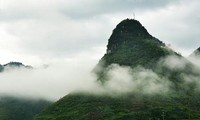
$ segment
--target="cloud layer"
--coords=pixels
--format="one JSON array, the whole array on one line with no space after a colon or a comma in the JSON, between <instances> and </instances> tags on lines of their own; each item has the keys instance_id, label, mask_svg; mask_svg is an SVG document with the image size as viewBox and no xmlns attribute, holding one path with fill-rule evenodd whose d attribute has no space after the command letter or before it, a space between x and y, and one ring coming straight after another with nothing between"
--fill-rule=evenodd
<instances>
[{"instance_id":1,"label":"cloud layer","mask_svg":"<svg viewBox=\"0 0 200 120\"><path fill-rule=\"evenodd\" d=\"M149 31L153 35L157 37L161 40L169 44L172 44L172 48L186 55L190 53L200 45L198 38L199 36L199 22L200 17L196 11L199 11L199 1L195 0L191 2L186 0L173 0L175 1L167 0L163 1L145 0L127 0L123 1L117 0L111 0L107 1L103 0L97 0L93 1L89 0L79 0L75 1L63 0L52 1L47 2L42 0L1 0L0 7L0 53L1 59L0 63L3 63L16 60L24 62L28 64L38 64L34 62L36 61L41 64L47 60L45 59L62 59L69 58L78 54L91 51L97 48L103 48L96 52L103 53L110 35L115 26L122 20L128 17L133 17L132 15L135 10L136 14L136 17Z\"/></svg>"},{"instance_id":2,"label":"cloud layer","mask_svg":"<svg viewBox=\"0 0 200 120\"><path fill-rule=\"evenodd\" d=\"M38 68L30 69L23 69L25 68L8 70L4 71L6 72L0 73L1 82L0 87L0 96L3 95L20 96L24 97L37 98L44 98L52 100L56 100L72 91L76 89L85 90L88 86L92 86L93 82L90 80L94 80L90 74L91 70L94 66L95 62L93 61L86 61L82 60L84 61L65 61L52 63L51 65L46 65Z\"/></svg>"},{"instance_id":3,"label":"cloud layer","mask_svg":"<svg viewBox=\"0 0 200 120\"><path fill-rule=\"evenodd\" d=\"M182 58L175 56L168 56L160 60L154 70L148 69L138 66L134 68L130 68L129 66L120 66L116 64L113 64L106 68L105 81L106 81L103 85L97 81L97 77L90 70L97 64L93 61L68 61L58 62L51 65L33 69L34 70L20 69L9 70L0 74L1 79L0 90L0 95L4 95L19 96L35 98L44 98L52 100L56 100L71 92L85 92L99 95L104 94L110 95L115 97L124 94L130 93L134 93L142 95L153 95L158 94L165 95L168 93L175 92L173 88L175 87L173 81L177 79L172 79L167 73L167 72L163 75L155 71L160 71L163 67L175 72L179 70L179 74L175 74L179 82L178 83L182 90L178 92L193 90L195 92L200 92L200 80L199 82L200 74L200 67L199 60L198 56L194 56L188 60L184 58ZM188 68L188 64L191 64L192 61L193 65Z\"/></svg>"},{"instance_id":4,"label":"cloud layer","mask_svg":"<svg viewBox=\"0 0 200 120\"><path fill-rule=\"evenodd\" d=\"M136 12L136 17L147 29L151 34L168 44L174 49L184 55L189 55L195 49L200 46L199 36L200 32L199 27L200 16L197 11L200 11L200 0L195 0L191 1L185 0L127 0L111 0L107 1L103 0L78 0L74 1L64 0L51 0L47 2L44 0L0 0L0 63L3 64L12 61L16 61L35 66L45 64L51 64L53 65L45 69L40 68L35 70L29 71L24 70L8 72L0 74L1 83L0 88L1 94L19 94L23 96L31 96L46 97L52 99L57 99L78 88L91 90L93 88L103 92L107 91L128 92L131 90L138 91L139 86L144 87L143 93L148 94L148 90L157 91L161 88L167 88L162 91L167 92L171 82L161 80L167 78L160 78L157 74L152 71L141 68L136 72L129 72L133 70L127 67L121 67L117 65L112 65L108 73L109 81L103 90L99 85L95 83L95 77L90 75L90 71L105 52L107 41L114 28L119 22L128 17L133 17L133 12ZM175 64L180 69L185 69L185 65L184 60L172 57L167 60L170 65ZM183 75L183 78L187 81L193 80L198 81L199 73L194 73L198 76L189 76ZM198 66L198 59L194 58L190 60ZM119 72L126 77L118 76ZM199 81L195 83L199 86ZM146 84L147 79L149 80Z\"/></svg>"}]
</instances>

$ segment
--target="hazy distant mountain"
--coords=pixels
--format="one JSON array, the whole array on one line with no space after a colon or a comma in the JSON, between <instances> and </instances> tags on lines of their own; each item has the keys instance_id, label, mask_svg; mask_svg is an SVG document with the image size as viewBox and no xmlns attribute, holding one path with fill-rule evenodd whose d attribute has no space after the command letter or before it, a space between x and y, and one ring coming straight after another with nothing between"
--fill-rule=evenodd
<instances>
[{"instance_id":1,"label":"hazy distant mountain","mask_svg":"<svg viewBox=\"0 0 200 120\"><path fill-rule=\"evenodd\" d=\"M0 72L2 72L4 68L0 63Z\"/></svg>"},{"instance_id":2,"label":"hazy distant mountain","mask_svg":"<svg viewBox=\"0 0 200 120\"><path fill-rule=\"evenodd\" d=\"M162 42L148 33L146 29L141 25L139 21L132 19L125 19L117 25L108 41L107 52L100 61L94 70L97 76L100 85L104 86L109 80L107 76L110 65L115 64L122 66L127 66L133 69L139 67L151 72L166 81L170 80L170 86L169 88L171 92L163 94L150 94L146 95L142 94L142 88L139 88L137 93L133 92L122 94L118 97L112 97L108 95L96 95L84 93L69 94L64 97L35 117L35 120L75 120L73 119L82 120L150 120L164 119L171 120L180 120L193 118L197 120L200 119L200 104L199 100L200 98L199 93L195 91L195 84L192 82L186 83L183 79L184 76L190 76L194 74L198 77L197 73L193 73L193 69L194 65L178 54L169 48ZM142 84L147 84L150 79L144 72L140 72L142 77L146 77ZM163 81L158 81L154 80L152 84L156 85ZM175 60L176 64L170 63L170 60ZM168 59L164 61L168 56L173 56ZM188 69L180 69L184 66ZM178 61L182 61L181 65ZM168 66L164 66L166 62ZM194 77L191 81L197 78ZM161 87L161 90L166 88ZM199 68L195 68L197 71ZM137 81L141 81L139 78Z\"/></svg>"},{"instance_id":3,"label":"hazy distant mountain","mask_svg":"<svg viewBox=\"0 0 200 120\"><path fill-rule=\"evenodd\" d=\"M27 65L22 64L24 63L18 62L9 62L9 63L2 65L0 63L0 72L1 72L5 70L9 70L23 68L27 69L31 69L34 67Z\"/></svg>"},{"instance_id":4,"label":"hazy distant mountain","mask_svg":"<svg viewBox=\"0 0 200 120\"><path fill-rule=\"evenodd\" d=\"M51 102L46 100L42 100L30 99L18 96L19 97L9 96L8 96L4 94L0 94L0 120L32 120L34 115L35 115L42 111L43 109L51 104ZM13 70L22 69L32 69L32 67L31 66L27 66L19 62L10 62L4 65L0 65L0 72ZM1 79L0 81L1 83ZM12 84L11 82L10 84Z\"/></svg>"},{"instance_id":5,"label":"hazy distant mountain","mask_svg":"<svg viewBox=\"0 0 200 120\"><path fill-rule=\"evenodd\" d=\"M10 62L2 66L7 67L9 66L10 67L27 67L25 65L19 62Z\"/></svg>"}]
</instances>

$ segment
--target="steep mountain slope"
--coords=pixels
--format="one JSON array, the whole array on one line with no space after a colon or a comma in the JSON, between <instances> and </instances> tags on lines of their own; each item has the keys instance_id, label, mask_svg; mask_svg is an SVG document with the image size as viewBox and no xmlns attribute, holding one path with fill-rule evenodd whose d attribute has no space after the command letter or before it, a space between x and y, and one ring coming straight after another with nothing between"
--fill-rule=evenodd
<instances>
[{"instance_id":1,"label":"steep mountain slope","mask_svg":"<svg viewBox=\"0 0 200 120\"><path fill-rule=\"evenodd\" d=\"M98 76L98 80L102 82L104 82L106 78L105 77L105 72L107 72L105 68L112 64L117 64L125 66L129 66L133 68L139 66L141 66L148 69L154 69L157 63L160 59L169 55L174 55L180 57L182 56L178 54L170 49L162 42L148 33L148 31L143 27L139 21L131 19L126 19L119 23L115 29L114 29L112 34L108 41L107 50L107 52L100 61L96 68L94 70ZM102 67L102 70L97 68Z\"/></svg>"},{"instance_id":2,"label":"steep mountain slope","mask_svg":"<svg viewBox=\"0 0 200 120\"><path fill-rule=\"evenodd\" d=\"M196 50L199 52L200 52L200 47Z\"/></svg>"},{"instance_id":3,"label":"steep mountain slope","mask_svg":"<svg viewBox=\"0 0 200 120\"><path fill-rule=\"evenodd\" d=\"M109 65L115 63L122 65L132 66L133 67L137 65L141 65L146 67L150 67L154 62L164 56L175 53L174 52L169 50L170 49L165 49L165 44L149 34L145 28L136 20L132 20L126 19L117 25L108 41L107 50L107 55L106 53L102 59L103 60L104 60L106 65Z\"/></svg>"},{"instance_id":4,"label":"steep mountain slope","mask_svg":"<svg viewBox=\"0 0 200 120\"><path fill-rule=\"evenodd\" d=\"M178 119L179 120L188 119L192 118L197 120L200 119L200 110L199 93L193 91L193 83L185 89L184 87L183 75L190 75L193 65L178 54L165 46L165 44L149 34L145 28L136 20L131 19L127 19L120 22L114 30L108 42L107 48L107 52L100 61L94 70L97 76L100 85L104 86L109 80L106 75L108 71L109 66L113 64L118 64L121 66L128 66L131 68L135 68L139 66L143 68L156 73L160 77L164 77L163 81L164 80L169 79L172 83L170 88L171 92L163 94L145 94L132 92L132 93L121 94L114 97L107 94L102 95L98 95L82 93L72 93L64 97L48 108L38 115L36 116L34 120L72 120L76 119L83 120L146 120L153 119L151 120L163 119L174 120ZM168 56L172 56L176 58L181 59L187 67L187 70L181 69L171 69L165 66L158 66L160 62ZM146 80L151 79L147 77ZM160 83L155 82L156 85ZM181 63L179 67L182 65Z\"/></svg>"},{"instance_id":5,"label":"steep mountain slope","mask_svg":"<svg viewBox=\"0 0 200 120\"><path fill-rule=\"evenodd\" d=\"M199 58L200 54L200 47L194 51L189 57L198 56Z\"/></svg>"}]
</instances>

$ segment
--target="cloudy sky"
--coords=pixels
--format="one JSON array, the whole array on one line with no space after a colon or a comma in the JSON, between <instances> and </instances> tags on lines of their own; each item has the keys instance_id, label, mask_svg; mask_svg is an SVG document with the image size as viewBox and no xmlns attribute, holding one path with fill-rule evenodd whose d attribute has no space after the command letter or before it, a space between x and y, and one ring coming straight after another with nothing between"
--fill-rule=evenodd
<instances>
[{"instance_id":1,"label":"cloudy sky","mask_svg":"<svg viewBox=\"0 0 200 120\"><path fill-rule=\"evenodd\" d=\"M0 0L0 63L3 64L12 61L18 61L35 66L43 64L48 64L59 61L67 61L69 62L85 60L91 61L94 64L102 57L106 50L107 41L116 25L125 18L133 18L133 12L136 12L136 19L142 23L151 34L167 44L170 44L173 49L185 56L189 55L193 51L200 46L200 42L199 38L200 32L199 28L200 26L200 1L198 0Z\"/></svg>"}]
</instances>

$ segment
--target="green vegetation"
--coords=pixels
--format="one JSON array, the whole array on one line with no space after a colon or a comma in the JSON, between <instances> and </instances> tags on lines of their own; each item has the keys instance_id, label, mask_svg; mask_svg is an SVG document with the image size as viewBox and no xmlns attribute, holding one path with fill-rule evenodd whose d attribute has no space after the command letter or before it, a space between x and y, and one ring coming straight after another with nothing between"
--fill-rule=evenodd
<instances>
[{"instance_id":1,"label":"green vegetation","mask_svg":"<svg viewBox=\"0 0 200 120\"><path fill-rule=\"evenodd\" d=\"M106 71L105 70L108 66L114 63L117 64L125 66L129 66L133 68L140 66L145 67L145 68L154 70L155 67L160 59L169 55L175 55L181 57L180 55L165 46L165 44L160 41L156 38L150 35L147 31L138 21L126 19L117 25L118 26L114 29L113 33L109 39L109 41L107 47L107 52L100 61L98 66L97 67L97 68L100 66L104 68L99 71L95 71L99 77L98 80L99 80L103 83L105 80L104 75ZM103 62L103 67L102 65Z\"/></svg>"},{"instance_id":2,"label":"green vegetation","mask_svg":"<svg viewBox=\"0 0 200 120\"><path fill-rule=\"evenodd\" d=\"M141 93L129 93L121 95L117 97L113 97L106 95L93 95L80 93L78 94L72 94L68 95L61 99L51 106L46 109L35 117L34 120L103 120L156 120L165 118L165 120L183 120L187 119L200 120L200 93L194 90L195 84L191 84L186 87L182 79L182 74L189 75L194 74L191 72L193 66L190 62L185 59L186 65L186 70L173 69L173 70L165 66L158 66L161 60L169 55L172 55L182 59L184 59L183 57L165 46L165 44L149 34L147 31L138 21L134 20L127 19L118 24L114 30L109 40L107 47L107 52L100 61L100 62L94 70L96 73L100 82L103 83L107 82L105 77L107 70L106 68L110 65L114 63L118 64L122 66L128 66L132 68L139 66L146 68L151 70L160 76L168 79L173 83L170 87L171 91L163 95L157 94L145 95ZM103 69L97 69L100 65ZM105 84L101 84L102 86Z\"/></svg>"},{"instance_id":3,"label":"green vegetation","mask_svg":"<svg viewBox=\"0 0 200 120\"><path fill-rule=\"evenodd\" d=\"M4 69L4 68L0 63L0 71L1 73Z\"/></svg>"},{"instance_id":4,"label":"green vegetation","mask_svg":"<svg viewBox=\"0 0 200 120\"><path fill-rule=\"evenodd\" d=\"M180 96L175 96L169 95L166 97L158 95L152 96L130 95L131 96L126 95L115 98L107 96L100 96L81 94L74 94L72 95L68 95L61 99L57 102L41 113L37 116L36 116L34 120L72 120L76 119L81 120L149 120L150 118L154 120L161 119L164 111L166 120L176 120L187 119L190 113L191 119L196 119L200 118L200 108L199 110L200 104L199 99L200 99L199 95L196 95L191 103L188 103L188 97Z\"/></svg>"},{"instance_id":5,"label":"green vegetation","mask_svg":"<svg viewBox=\"0 0 200 120\"><path fill-rule=\"evenodd\" d=\"M44 100L38 100L22 98L10 97L0 97L0 120L32 120L34 115L35 115L42 111L43 109L51 104L51 102Z\"/></svg>"},{"instance_id":6,"label":"green vegetation","mask_svg":"<svg viewBox=\"0 0 200 120\"><path fill-rule=\"evenodd\" d=\"M42 111L45 107L49 106L52 102L44 100L28 99L29 98L18 97L14 97L10 96L0 95L0 120L32 120L34 115L35 115ZM22 68L24 68L29 69L33 67L29 66L26 66L23 64L19 62L11 62L4 65L0 65L0 72L2 72L9 67L9 69Z\"/></svg>"}]
</instances>

